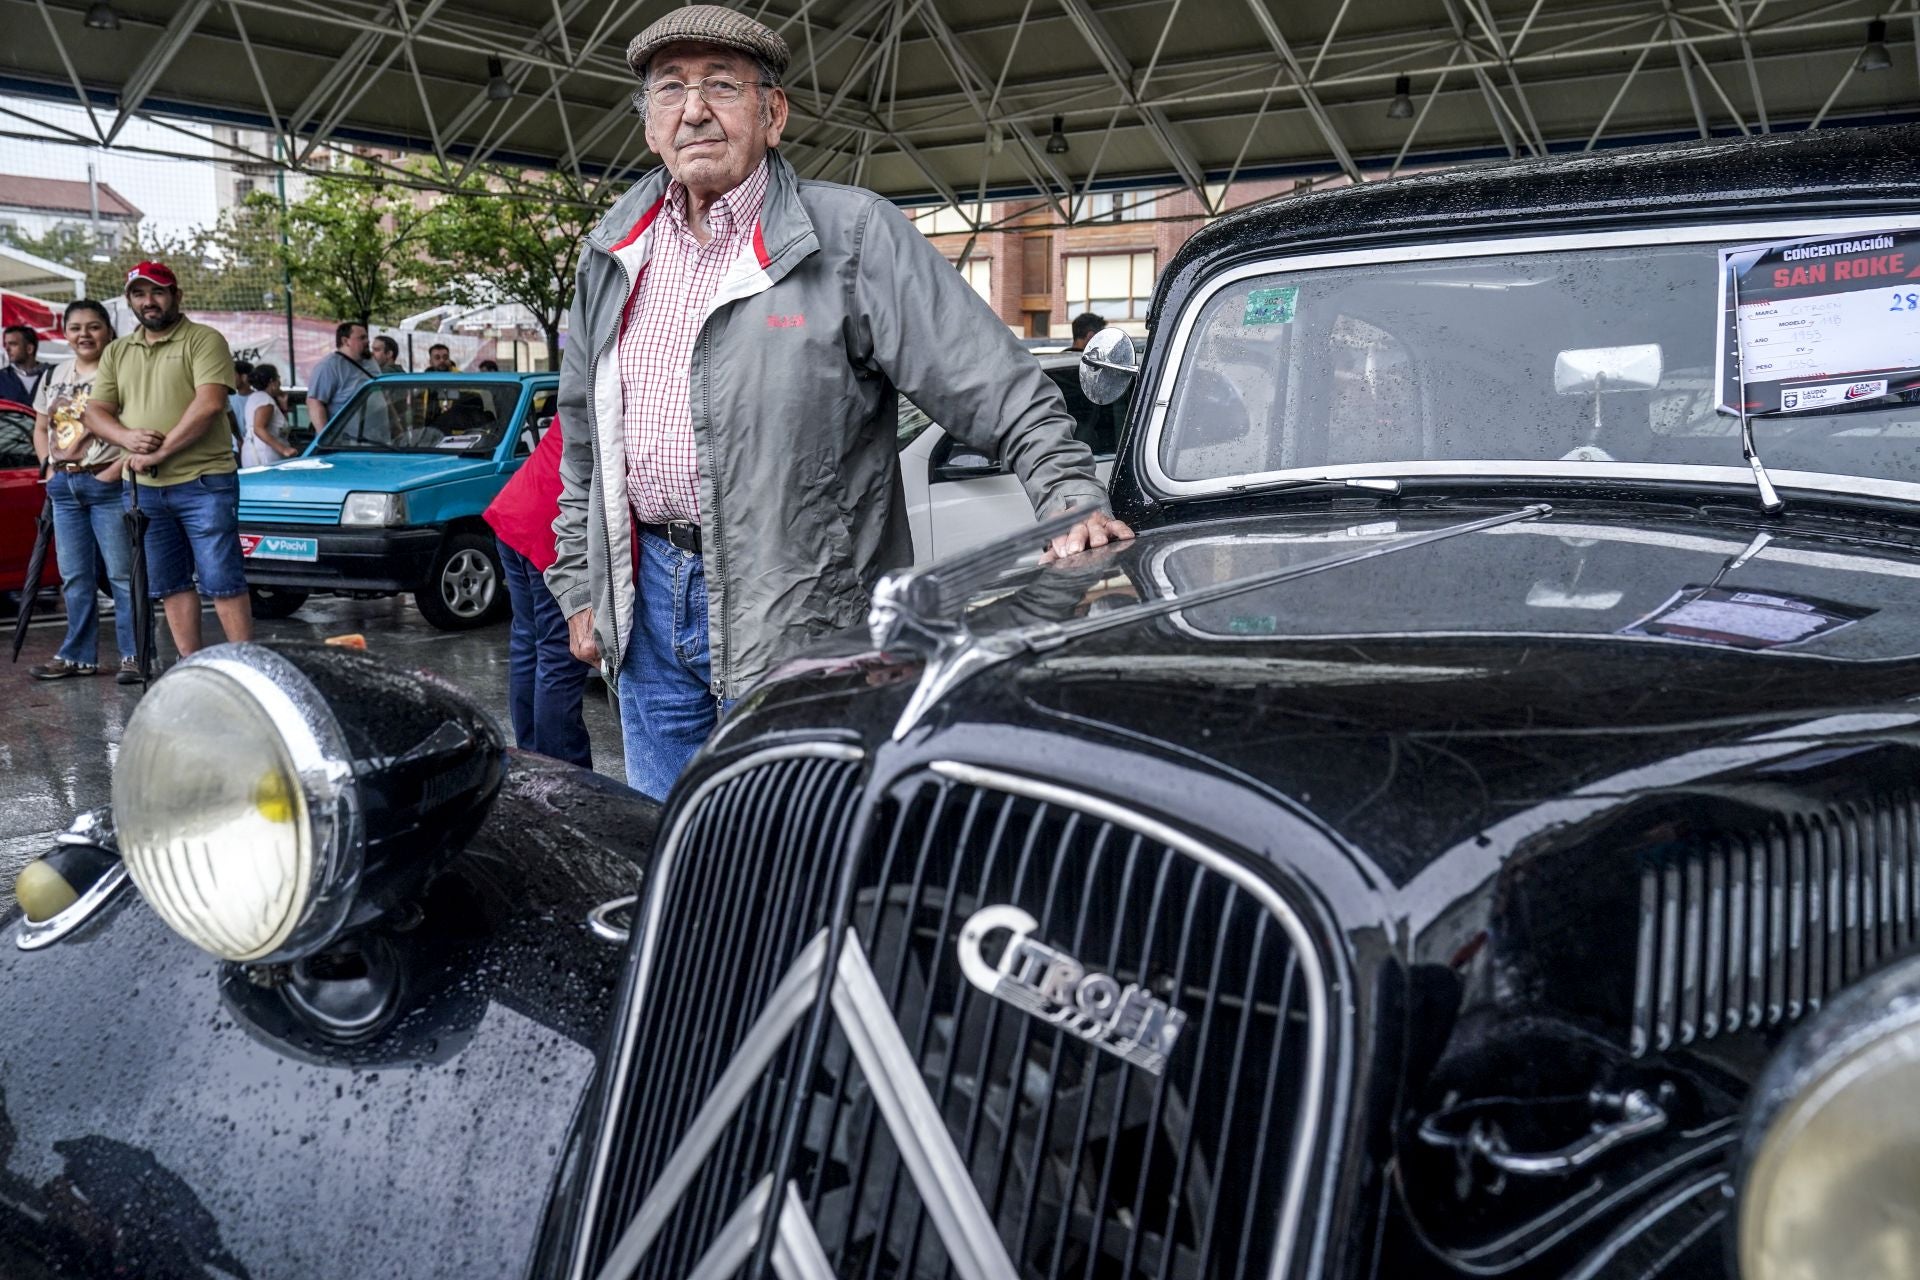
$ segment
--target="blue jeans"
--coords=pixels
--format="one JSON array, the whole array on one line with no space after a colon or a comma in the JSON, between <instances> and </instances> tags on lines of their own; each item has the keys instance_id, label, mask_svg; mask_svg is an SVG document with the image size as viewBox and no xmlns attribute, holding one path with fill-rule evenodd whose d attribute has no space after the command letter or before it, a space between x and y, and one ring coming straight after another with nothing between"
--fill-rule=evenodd
<instances>
[{"instance_id":1,"label":"blue jeans","mask_svg":"<svg viewBox=\"0 0 1920 1280\"><path fill-rule=\"evenodd\" d=\"M582 710L585 686L591 669L570 653L566 619L533 562L501 541L496 540L511 603L512 616L509 639L509 690L510 710L517 747L592 769L591 745Z\"/></svg>"},{"instance_id":2,"label":"blue jeans","mask_svg":"<svg viewBox=\"0 0 1920 1280\"><path fill-rule=\"evenodd\" d=\"M640 536L634 624L618 675L618 693L628 785L653 799L663 801L677 778L713 729L724 706L712 694L708 628L708 599L702 559L647 532Z\"/></svg>"},{"instance_id":3,"label":"blue jeans","mask_svg":"<svg viewBox=\"0 0 1920 1280\"><path fill-rule=\"evenodd\" d=\"M139 485L139 506L149 521L145 536L149 595L156 600L195 590L211 600L246 595L247 588L237 526L238 479L235 473L225 471L170 485Z\"/></svg>"},{"instance_id":4,"label":"blue jeans","mask_svg":"<svg viewBox=\"0 0 1920 1280\"><path fill-rule=\"evenodd\" d=\"M75 664L96 664L98 657L97 558L104 563L114 602L116 640L121 658L134 656L134 613L129 580L130 552L123 512L121 482L103 483L90 474L54 472L47 483L52 498L56 555L67 611L67 631L57 657Z\"/></svg>"}]
</instances>

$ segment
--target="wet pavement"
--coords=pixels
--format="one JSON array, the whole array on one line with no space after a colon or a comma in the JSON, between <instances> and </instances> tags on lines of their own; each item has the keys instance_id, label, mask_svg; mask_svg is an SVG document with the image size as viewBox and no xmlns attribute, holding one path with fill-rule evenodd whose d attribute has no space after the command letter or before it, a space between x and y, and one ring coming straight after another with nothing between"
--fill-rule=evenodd
<instances>
[{"instance_id":1,"label":"wet pavement","mask_svg":"<svg viewBox=\"0 0 1920 1280\"><path fill-rule=\"evenodd\" d=\"M27 675L28 668L53 656L65 631L57 605L42 601L46 616L33 624L17 665L0 665L0 915L11 909L13 878L23 864L42 853L76 813L108 803L112 765L127 719L144 691L138 686L121 686L109 675L38 682ZM511 741L507 702L507 626L504 622L467 633L443 633L426 624L407 597L366 601L316 597L289 620L255 623L258 639L318 639L350 633L364 634L370 652L406 666L432 671L464 690L499 721ZM623 779L617 718L597 680L588 684L585 711L597 771ZM211 609L203 617L203 632L211 641L221 635ZM175 657L161 621L159 648L163 663ZM102 630L111 651L113 628L110 610L103 611Z\"/></svg>"}]
</instances>

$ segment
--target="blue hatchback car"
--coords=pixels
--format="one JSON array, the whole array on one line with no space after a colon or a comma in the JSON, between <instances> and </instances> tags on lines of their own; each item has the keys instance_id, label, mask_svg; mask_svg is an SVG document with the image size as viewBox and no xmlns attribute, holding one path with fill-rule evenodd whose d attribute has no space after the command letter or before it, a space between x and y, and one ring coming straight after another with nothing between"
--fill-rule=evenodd
<instances>
[{"instance_id":1,"label":"blue hatchback car","mask_svg":"<svg viewBox=\"0 0 1920 1280\"><path fill-rule=\"evenodd\" d=\"M367 597L411 592L422 615L437 628L459 631L505 616L507 597L494 539L481 513L554 422L557 374L452 374L389 375L368 383L334 416L302 455L276 465L240 471L239 521L255 616L286 617L317 592Z\"/></svg>"}]
</instances>

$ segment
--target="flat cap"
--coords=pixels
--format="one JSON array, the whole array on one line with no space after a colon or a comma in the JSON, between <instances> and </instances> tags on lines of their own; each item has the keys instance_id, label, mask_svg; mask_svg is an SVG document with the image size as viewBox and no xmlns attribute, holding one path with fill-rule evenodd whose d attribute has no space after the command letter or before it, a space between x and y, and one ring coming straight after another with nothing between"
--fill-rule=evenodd
<instances>
[{"instance_id":1,"label":"flat cap","mask_svg":"<svg viewBox=\"0 0 1920 1280\"><path fill-rule=\"evenodd\" d=\"M639 33L628 46L626 60L637 76L643 74L650 59L663 48L673 43L702 43L737 49L767 64L777 78L783 76L792 59L789 47L779 34L749 16L721 5L697 4L674 9Z\"/></svg>"}]
</instances>

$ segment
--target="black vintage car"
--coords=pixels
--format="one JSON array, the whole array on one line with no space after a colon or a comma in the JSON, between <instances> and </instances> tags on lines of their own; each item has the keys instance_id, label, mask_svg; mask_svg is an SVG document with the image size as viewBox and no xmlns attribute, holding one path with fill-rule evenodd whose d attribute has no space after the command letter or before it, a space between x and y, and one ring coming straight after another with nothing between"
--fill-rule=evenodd
<instances>
[{"instance_id":1,"label":"black vintage car","mask_svg":"<svg viewBox=\"0 0 1920 1280\"><path fill-rule=\"evenodd\" d=\"M572 773L499 754L492 728L441 690L361 660L312 650L215 649L167 674L126 734L110 830L84 826L65 855L79 900L4 934L38 948L0 956L0 1274L36 1274L888 1278L1580 1277L1589 1280L1913 1276L1920 1253L1920 967L1906 959L1920 925L1920 328L1920 130L1888 128L1578 157L1358 186L1247 209L1200 231L1163 272L1144 369L1117 333L1093 343L1083 371L1096 400L1137 381L1112 493L1138 538L1043 566L1035 533L877 583L872 628L793 661L733 712L660 815Z\"/></svg>"}]
</instances>

